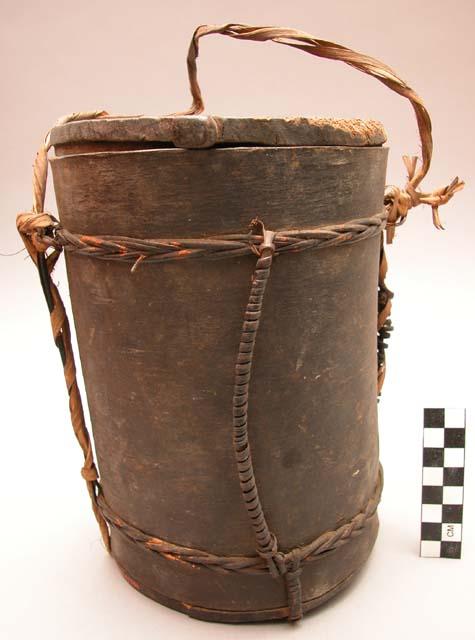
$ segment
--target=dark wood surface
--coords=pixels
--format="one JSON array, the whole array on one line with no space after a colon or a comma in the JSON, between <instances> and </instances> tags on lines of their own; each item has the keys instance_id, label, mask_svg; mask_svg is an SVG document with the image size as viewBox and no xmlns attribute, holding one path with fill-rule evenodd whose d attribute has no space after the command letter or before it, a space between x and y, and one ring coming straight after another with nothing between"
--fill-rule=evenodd
<instances>
[{"instance_id":1,"label":"dark wood surface","mask_svg":"<svg viewBox=\"0 0 475 640\"><path fill-rule=\"evenodd\" d=\"M316 118L312 117L262 118L240 118L199 115L201 116L166 117L148 117L104 118L76 121L54 127L51 133L51 142L61 154L61 147L73 143L89 144L94 143L129 143L138 141L142 143L157 142L183 148L205 148L220 144L230 145L247 144L274 146L333 146L337 145L354 146L377 146L386 142L386 135L382 124L373 120Z\"/></svg>"},{"instance_id":2,"label":"dark wood surface","mask_svg":"<svg viewBox=\"0 0 475 640\"><path fill-rule=\"evenodd\" d=\"M255 543L239 488L231 441L231 426L234 365L255 258L249 257L214 262L192 261L161 265L143 264L132 275L129 265L68 255L67 264L73 310L102 482L107 501L118 514L142 530L180 544L222 554L254 554ZM273 266L256 347L249 406L250 436L258 487L269 524L284 550L307 542L355 515L371 496L379 473L376 404L376 325L379 237L361 243L277 257ZM251 219L258 214L270 229L308 227L375 214L382 209L387 150L381 147L247 147L198 150L156 149L86 153L80 144L71 144L66 154L51 161L61 223L77 233L179 238L245 231ZM171 561L146 552L113 531L111 551L124 571L148 595L196 616L198 609L210 610L209 618L250 620L286 616L284 583L266 575L221 574ZM376 537L378 517L374 517L360 537L305 567L302 577L303 597L309 609L357 571L367 557Z\"/></svg>"}]
</instances>

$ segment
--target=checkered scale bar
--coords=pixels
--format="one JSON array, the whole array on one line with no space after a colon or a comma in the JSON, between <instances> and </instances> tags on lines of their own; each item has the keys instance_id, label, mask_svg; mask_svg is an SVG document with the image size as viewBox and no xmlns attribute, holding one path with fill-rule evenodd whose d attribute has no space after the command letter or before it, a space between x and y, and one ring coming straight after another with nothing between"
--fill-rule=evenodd
<instances>
[{"instance_id":1,"label":"checkered scale bar","mask_svg":"<svg viewBox=\"0 0 475 640\"><path fill-rule=\"evenodd\" d=\"M465 433L466 413L465 409L442 409L424 408L423 465L421 531L420 556L428 557L461 558L465 450Z\"/></svg>"}]
</instances>

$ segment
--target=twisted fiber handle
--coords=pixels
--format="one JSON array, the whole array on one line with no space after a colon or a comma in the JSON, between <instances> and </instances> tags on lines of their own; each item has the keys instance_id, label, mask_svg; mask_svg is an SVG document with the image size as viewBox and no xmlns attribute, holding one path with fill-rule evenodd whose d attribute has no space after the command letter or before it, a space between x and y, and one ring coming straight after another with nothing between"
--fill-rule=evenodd
<instances>
[{"instance_id":1,"label":"twisted fiber handle","mask_svg":"<svg viewBox=\"0 0 475 640\"><path fill-rule=\"evenodd\" d=\"M109 524L118 530L131 541L151 551L169 559L204 567L217 572L226 573L264 574L268 573L268 565L266 559L258 555L249 556L231 555L222 556L199 549L179 545L142 531L126 521L113 511L102 493L98 496L97 501L102 514ZM377 481L372 495L362 510L346 522L333 530L325 532L312 541L287 552L282 552L283 560L286 564L291 563L293 554L298 553L302 564L313 562L318 560L326 554L346 544L356 537L361 534L368 521L374 516L381 497L383 485L383 471L380 465Z\"/></svg>"},{"instance_id":2,"label":"twisted fiber handle","mask_svg":"<svg viewBox=\"0 0 475 640\"><path fill-rule=\"evenodd\" d=\"M70 418L74 433L83 453L84 461L81 474L86 484L93 512L98 524L106 549L110 552L110 539L108 525L97 504L97 498L101 491L91 440L86 424L81 396L77 380L75 361L72 345L70 325L60 293L52 278L54 267L61 253L61 248L43 240L52 234L56 220L44 211L48 169L48 160L47 155L49 147L48 134L35 159L33 170L33 198L32 213L20 213L16 219L17 229L28 252L38 271L40 281L49 311L54 341L60 353L69 401ZM72 114L63 120L67 121L79 119L102 117L107 114L103 111Z\"/></svg>"},{"instance_id":3,"label":"twisted fiber handle","mask_svg":"<svg viewBox=\"0 0 475 640\"><path fill-rule=\"evenodd\" d=\"M442 228L437 207L448 202L455 193L465 185L457 177L448 185L426 194L416 190L430 168L433 146L432 127L430 116L421 98L395 71L381 61L338 44L316 38L304 32L295 29L271 26L254 26L242 24L226 24L224 25L201 25L195 30L190 45L187 58L188 75L192 97L192 106L181 115L199 114L205 109L197 74L197 60L199 53L199 41L202 37L213 34L225 35L240 40L247 40L263 42L268 41L298 49L314 56L343 62L356 69L375 78L393 91L409 100L415 113L421 142L422 164L417 168L418 158L403 156L408 173L408 181L404 189L392 186L386 190L385 203L388 209L387 241L392 242L396 226L404 222L410 208L423 204L428 204L432 207L433 221L437 229Z\"/></svg>"},{"instance_id":4,"label":"twisted fiber handle","mask_svg":"<svg viewBox=\"0 0 475 640\"><path fill-rule=\"evenodd\" d=\"M86 426L81 396L77 381L75 362L72 346L70 327L65 308L57 286L53 282L51 274L62 250L56 248L47 256L43 248L42 242L38 240L36 235L31 233L31 214L20 214L17 219L18 229L30 256L37 268L50 315L53 337L61 356L65 381L69 400L69 408L72 428L84 455L84 464L80 472L86 483L92 506L106 548L110 551L110 542L108 526L97 504L97 497L100 492L100 488L90 436ZM43 233L48 229L50 218L47 214L34 214L33 219ZM35 204L42 207L42 203Z\"/></svg>"}]
</instances>

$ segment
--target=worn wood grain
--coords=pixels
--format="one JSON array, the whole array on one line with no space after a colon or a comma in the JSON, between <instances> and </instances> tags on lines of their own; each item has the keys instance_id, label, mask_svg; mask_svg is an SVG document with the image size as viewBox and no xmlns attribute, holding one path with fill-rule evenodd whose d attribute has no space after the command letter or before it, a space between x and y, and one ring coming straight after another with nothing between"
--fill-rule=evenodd
<instances>
[{"instance_id":1,"label":"worn wood grain","mask_svg":"<svg viewBox=\"0 0 475 640\"><path fill-rule=\"evenodd\" d=\"M183 148L204 148L219 145L229 145L248 144L272 146L379 146L387 140L382 124L373 120L316 118L310 117L266 118L240 118L211 116L205 116L112 118L104 118L71 122L52 128L50 141L61 152L61 146L73 143L128 142L155 142Z\"/></svg>"},{"instance_id":2,"label":"worn wood grain","mask_svg":"<svg viewBox=\"0 0 475 640\"><path fill-rule=\"evenodd\" d=\"M67 255L67 264L73 310L103 488L109 505L136 527L171 541L221 554L253 554L255 541L241 497L231 443L231 409L235 356L255 258L251 257L215 262L192 261L161 265L142 265L132 274L128 265ZM270 524L284 550L305 543L356 514L370 497L379 471L376 405L376 325L379 237L358 244L277 257L273 266L256 348L249 404L250 436L259 491ZM381 147L249 147L194 150L172 149L112 150L89 153L74 141L69 153L51 161L61 222L74 233L117 234L141 237L193 237L243 231L256 214L272 229L306 227L373 214L382 209L387 150ZM207 609L211 619L250 620L285 616L285 588L272 577L211 573L152 555L113 531L112 551L120 566L148 595L199 617ZM309 608L316 605L362 565L373 544L378 526L376 516L358 539L306 566L302 578L303 598Z\"/></svg>"}]
</instances>

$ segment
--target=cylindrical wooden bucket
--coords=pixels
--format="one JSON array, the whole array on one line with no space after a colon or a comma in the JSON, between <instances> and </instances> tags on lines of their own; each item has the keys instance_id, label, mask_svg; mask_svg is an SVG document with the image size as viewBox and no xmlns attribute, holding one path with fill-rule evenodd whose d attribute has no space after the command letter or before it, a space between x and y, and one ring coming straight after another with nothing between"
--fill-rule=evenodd
<instances>
[{"instance_id":1,"label":"cylindrical wooden bucket","mask_svg":"<svg viewBox=\"0 0 475 640\"><path fill-rule=\"evenodd\" d=\"M234 458L231 427L234 369L243 316L256 259L252 254L223 261L185 260L164 264L140 264L133 274L128 263L92 259L69 252L67 262L71 298L105 501L116 514L142 531L179 544L219 555L253 556L256 544L242 500ZM61 224L79 234L164 238L196 237L240 233L258 212L269 229L308 228L371 216L382 210L387 152L381 127L361 122L230 121L237 133L234 144L205 149L172 149L172 141L153 144L162 121L109 120L73 123L53 129L51 139L57 156L51 161ZM257 340L249 401L249 431L258 489L270 525L284 550L309 542L362 511L374 493L378 480L376 397L377 293L380 235L355 244L279 256L273 265ZM155 555L112 527L112 554L134 585L153 597L191 613L215 619L249 620L285 615L285 586L265 573L219 572ZM302 574L304 606L312 607L349 580L366 559L377 533L376 513L357 538L307 566ZM265 129L261 146L256 146L254 132ZM142 142L145 124L152 145ZM191 115L199 130L204 120ZM282 144L265 143L281 136Z\"/></svg>"},{"instance_id":2,"label":"cylindrical wooden bucket","mask_svg":"<svg viewBox=\"0 0 475 640\"><path fill-rule=\"evenodd\" d=\"M100 116L56 125L51 134L53 178L61 226L35 237L65 247L70 293L100 473L99 486L87 438L85 472L95 509L110 527L112 554L128 581L141 592L168 606L206 620L248 621L287 617L293 620L328 599L346 585L366 561L378 533L377 505L381 491L377 423L378 331L386 327L389 292L385 289L380 236L387 216L383 205L387 151L384 130L375 122L310 119L247 119L186 115L157 118L117 118ZM56 331L57 344L68 337ZM53 294L49 310L60 303Z\"/></svg>"}]
</instances>

